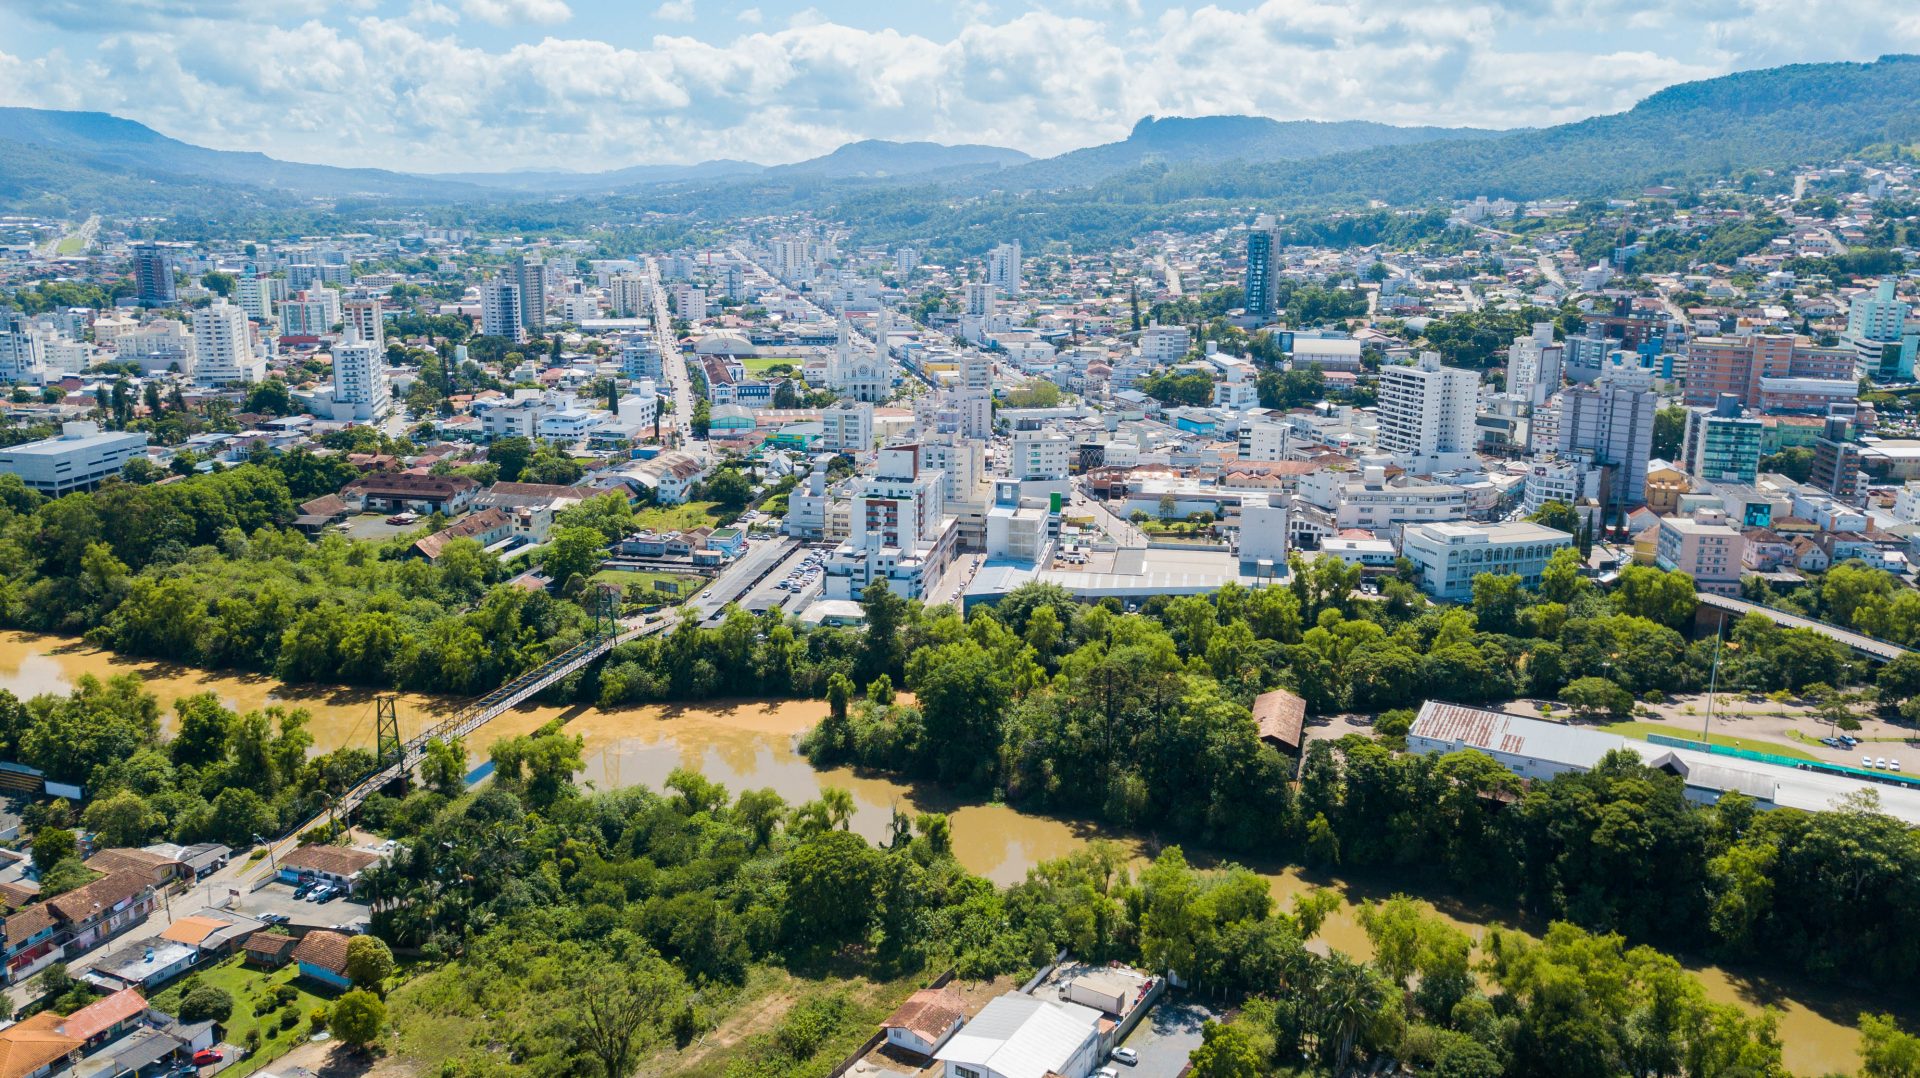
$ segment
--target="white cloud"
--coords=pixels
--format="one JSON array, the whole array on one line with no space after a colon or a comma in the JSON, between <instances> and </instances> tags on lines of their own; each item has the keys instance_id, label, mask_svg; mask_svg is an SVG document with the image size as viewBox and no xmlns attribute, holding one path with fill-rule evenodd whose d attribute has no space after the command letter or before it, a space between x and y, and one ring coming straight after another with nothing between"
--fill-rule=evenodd
<instances>
[{"instance_id":1,"label":"white cloud","mask_svg":"<svg viewBox=\"0 0 1920 1078\"><path fill-rule=\"evenodd\" d=\"M380 7L397 15L351 14L340 1L288 16L236 0L125 0L112 27L82 29L91 12L77 0L0 0L0 16L33 13L37 47L7 41L0 56L0 102L116 111L193 142L299 159L422 170L531 167L592 168L725 157L775 162L811 156L858 137L996 143L1045 154L1120 137L1142 116L1244 113L1276 117L1489 126L1543 125L1621 109L1663 85L1776 61L1857 58L1920 45L1920 13L1866 17L1878 0L1838 0L1818 15L1796 0L1703 0L1680 9L1663 0L1381 0L1361 8L1338 0L1272 0L1232 10L1219 1L1126 23L1111 16L1130 0L1069 0L937 34L847 26L810 7L783 22L749 7L729 40L682 31L616 44L590 37L588 0L581 0L580 37L563 37L527 28L570 18L566 0L414 0ZM1624 25L1657 22L1659 34L1569 35L1568 25ZM470 38L454 9L471 19L517 29ZM664 0L658 19L692 13L695 0ZM258 64L260 55L299 57L300 63ZM150 17L163 8L185 12L174 22Z\"/></svg>"},{"instance_id":2,"label":"white cloud","mask_svg":"<svg viewBox=\"0 0 1920 1078\"><path fill-rule=\"evenodd\" d=\"M654 10L653 15L657 20L672 22L692 22L696 16L693 0L667 0Z\"/></svg>"},{"instance_id":3,"label":"white cloud","mask_svg":"<svg viewBox=\"0 0 1920 1078\"><path fill-rule=\"evenodd\" d=\"M550 24L564 22L571 18L572 10L564 0L462 0L462 9L469 15L484 22L499 26L512 26L525 23Z\"/></svg>"}]
</instances>

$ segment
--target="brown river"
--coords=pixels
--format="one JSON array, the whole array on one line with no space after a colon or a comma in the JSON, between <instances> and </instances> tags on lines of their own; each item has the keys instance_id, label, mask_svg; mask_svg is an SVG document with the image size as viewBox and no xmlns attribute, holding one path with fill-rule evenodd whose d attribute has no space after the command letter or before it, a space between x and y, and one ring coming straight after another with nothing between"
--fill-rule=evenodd
<instances>
[{"instance_id":1,"label":"brown river","mask_svg":"<svg viewBox=\"0 0 1920 1078\"><path fill-rule=\"evenodd\" d=\"M601 710L588 707L527 706L498 718L471 740L470 751L477 763L495 738L528 732L561 715L586 742L583 782L601 790L640 783L656 787L677 767L694 769L734 790L769 786L793 803L814 798L825 785L849 789L857 805L853 828L870 838L882 838L894 807L950 813L957 857L968 869L1003 885L1020 881L1031 865L1066 854L1085 841L1105 835L1148 857L1157 847L1152 839L985 803L960 801L934 789L854 773L848 769L816 770L794 749L795 740L825 714L825 701L738 701ZM361 689L283 685L267 677L226 674L117 656L70 638L0 632L0 687L22 697L67 691L81 675L139 674L168 710L176 697L210 691L238 711L277 705L306 708L318 751L353 744L373 747L373 693ZM1776 980L1752 981L1711 965L1688 963L1714 1000L1777 1007L1787 1067L1801 1075L1852 1072L1858 1065L1854 1017L1862 1010L1887 1008L1870 997ZM1394 889L1390 882L1310 881L1294 868L1264 866L1280 902L1316 883L1330 883L1354 899L1380 897ZM1364 958L1372 950L1349 905L1330 917L1320 935L1327 945ZM398 710L404 736L423 729L449 710L449 700L402 693ZM1488 921L1444 902L1438 913L1477 937Z\"/></svg>"}]
</instances>

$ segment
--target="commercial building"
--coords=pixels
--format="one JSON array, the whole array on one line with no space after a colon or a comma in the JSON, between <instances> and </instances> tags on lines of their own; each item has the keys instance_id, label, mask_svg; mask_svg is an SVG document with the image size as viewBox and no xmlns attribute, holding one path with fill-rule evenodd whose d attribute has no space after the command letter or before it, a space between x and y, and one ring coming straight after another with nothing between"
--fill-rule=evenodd
<instances>
[{"instance_id":1,"label":"commercial building","mask_svg":"<svg viewBox=\"0 0 1920 1078\"><path fill-rule=\"evenodd\" d=\"M1101 1025L1104 1020L1103 1011L1078 1003L1010 992L991 1001L933 1054L946 1078L1086 1078L1102 1057Z\"/></svg>"},{"instance_id":2,"label":"commercial building","mask_svg":"<svg viewBox=\"0 0 1920 1078\"><path fill-rule=\"evenodd\" d=\"M68 422L57 437L24 443L0 450L0 472L18 475L29 488L54 496L91 488L103 480L119 474L128 461L145 458L149 435L145 433L121 432L102 432L96 424L89 422Z\"/></svg>"},{"instance_id":3,"label":"commercial building","mask_svg":"<svg viewBox=\"0 0 1920 1078\"><path fill-rule=\"evenodd\" d=\"M1024 431L1015 433L1010 443L1008 474L1013 478L1021 480L1046 481L1064 480L1068 477L1073 450L1073 439L1064 434L1052 431Z\"/></svg>"},{"instance_id":4,"label":"commercial building","mask_svg":"<svg viewBox=\"0 0 1920 1078\"><path fill-rule=\"evenodd\" d=\"M1163 326L1155 320L1142 330L1139 339L1139 348L1142 358L1152 363L1161 365L1175 363L1184 359L1191 347L1191 332L1186 326Z\"/></svg>"},{"instance_id":5,"label":"commercial building","mask_svg":"<svg viewBox=\"0 0 1920 1078\"><path fill-rule=\"evenodd\" d=\"M1801 768L1685 747L1671 747L1630 739L1595 729L1430 700L1424 704L1407 735L1408 751L1425 754L1478 750L1525 780L1546 780L1561 774L1591 771L1611 752L1631 751L1651 767L1681 778L1687 800L1710 805L1732 790L1751 798L1759 809L1787 807L1811 811L1841 810L1859 792L1870 789L1879 795L1879 810L1910 825L1920 825L1920 790L1852 777L1835 767ZM1676 740L1688 738L1685 731L1676 731Z\"/></svg>"},{"instance_id":6,"label":"commercial building","mask_svg":"<svg viewBox=\"0 0 1920 1078\"><path fill-rule=\"evenodd\" d=\"M1683 431L1681 466L1693 476L1708 481L1750 484L1757 478L1764 428L1761 419L1745 415L1733 394L1723 394L1714 408L1689 407Z\"/></svg>"},{"instance_id":7,"label":"commercial building","mask_svg":"<svg viewBox=\"0 0 1920 1078\"><path fill-rule=\"evenodd\" d=\"M1691 406L1711 406L1724 395L1733 395L1744 408L1818 408L1837 396L1857 396L1857 355L1852 348L1821 348L1808 339L1784 334L1752 334L1744 336L1695 338L1689 346L1685 368L1686 381L1685 402ZM1799 384L1799 380L1830 383L1824 387ZM1800 403L1812 399L1818 404Z\"/></svg>"},{"instance_id":8,"label":"commercial building","mask_svg":"<svg viewBox=\"0 0 1920 1078\"><path fill-rule=\"evenodd\" d=\"M1705 508L1695 511L1691 517L1662 517L1656 542L1656 563L1665 570L1689 573L1699 590L1737 596L1743 571L1744 540L1741 528L1733 524L1722 509Z\"/></svg>"},{"instance_id":9,"label":"commercial building","mask_svg":"<svg viewBox=\"0 0 1920 1078\"><path fill-rule=\"evenodd\" d=\"M860 599L867 585L885 578L894 592L909 598L921 598L951 562L957 545L957 522L946 512L943 474L920 469L917 445L890 446L879 451L873 475L860 477L850 501L851 521L849 536L830 554L825 567L824 591L829 599Z\"/></svg>"},{"instance_id":10,"label":"commercial building","mask_svg":"<svg viewBox=\"0 0 1920 1078\"><path fill-rule=\"evenodd\" d=\"M1525 587L1536 587L1552 553L1573 544L1573 535L1537 524L1522 521L1501 523L1442 522L1409 526L1402 532L1402 555L1415 563L1423 590L1437 599L1460 602L1472 599L1472 578L1483 573L1520 576Z\"/></svg>"},{"instance_id":11,"label":"commercial building","mask_svg":"<svg viewBox=\"0 0 1920 1078\"><path fill-rule=\"evenodd\" d=\"M1838 500L1850 505L1859 505L1865 496L1861 472L1866 459L1863 447L1854 441L1852 428L1853 410L1836 407L1835 411L1826 418L1822 434L1814 443L1814 464L1808 478L1809 484L1832 494Z\"/></svg>"},{"instance_id":12,"label":"commercial building","mask_svg":"<svg viewBox=\"0 0 1920 1078\"><path fill-rule=\"evenodd\" d=\"M265 361L254 352L250 322L245 311L223 299L216 299L213 303L194 312L193 324L196 358L194 377L197 384L211 386L258 382L265 378Z\"/></svg>"},{"instance_id":13,"label":"commercial building","mask_svg":"<svg viewBox=\"0 0 1920 1078\"><path fill-rule=\"evenodd\" d=\"M1379 394L1379 446L1403 466L1416 471L1437 471L1471 454L1475 443L1475 408L1479 376L1473 371L1443 366L1437 353L1425 352L1414 365L1392 365L1381 368Z\"/></svg>"},{"instance_id":14,"label":"commercial building","mask_svg":"<svg viewBox=\"0 0 1920 1078\"><path fill-rule=\"evenodd\" d=\"M1920 344L1920 334L1908 333L1907 326L1911 304L1896 297L1897 279L1889 277L1879 281L1874 289L1855 296L1850 303L1846 340L1857 354L1861 367L1869 377L1882 382L1906 382L1913 380L1916 346Z\"/></svg>"}]
</instances>

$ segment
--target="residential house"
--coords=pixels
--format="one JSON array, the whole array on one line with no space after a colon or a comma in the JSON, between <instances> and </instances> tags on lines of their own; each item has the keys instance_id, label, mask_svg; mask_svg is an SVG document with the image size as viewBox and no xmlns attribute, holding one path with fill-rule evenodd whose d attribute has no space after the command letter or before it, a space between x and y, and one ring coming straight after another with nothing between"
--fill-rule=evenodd
<instances>
[{"instance_id":1,"label":"residential house","mask_svg":"<svg viewBox=\"0 0 1920 1078\"><path fill-rule=\"evenodd\" d=\"M500 508L487 508L473 513L451 525L418 540L411 549L412 553L430 562L437 562L447 545L458 539L473 539L483 547L490 547L515 535L513 520Z\"/></svg>"},{"instance_id":2,"label":"residential house","mask_svg":"<svg viewBox=\"0 0 1920 1078\"><path fill-rule=\"evenodd\" d=\"M921 989L915 992L881 1024L888 1045L920 1056L931 1057L966 1021L965 1000L951 987Z\"/></svg>"},{"instance_id":3,"label":"residential house","mask_svg":"<svg viewBox=\"0 0 1920 1078\"><path fill-rule=\"evenodd\" d=\"M314 498L300 504L298 514L293 521L294 527L310 537L317 536L330 526L343 522L350 516L351 511L345 500L337 493Z\"/></svg>"},{"instance_id":4,"label":"residential house","mask_svg":"<svg viewBox=\"0 0 1920 1078\"><path fill-rule=\"evenodd\" d=\"M176 858L142 849L124 848L107 848L95 853L85 861L86 867L99 873L130 872L145 878L152 885L158 887L185 876L186 866Z\"/></svg>"},{"instance_id":5,"label":"residential house","mask_svg":"<svg viewBox=\"0 0 1920 1078\"><path fill-rule=\"evenodd\" d=\"M346 973L346 959L350 936L329 930L315 930L302 937L291 953L292 960L297 964L300 975L331 987L350 988L351 982Z\"/></svg>"},{"instance_id":6,"label":"residential house","mask_svg":"<svg viewBox=\"0 0 1920 1078\"><path fill-rule=\"evenodd\" d=\"M280 859L278 873L280 880L295 884L316 879L345 887L350 894L358 882L362 871L380 861L380 856L370 851L341 846L305 844Z\"/></svg>"},{"instance_id":7,"label":"residential house","mask_svg":"<svg viewBox=\"0 0 1920 1078\"><path fill-rule=\"evenodd\" d=\"M1304 741L1303 733L1306 704L1303 698L1286 690L1273 690L1256 696L1251 707L1259 738L1290 757L1300 756Z\"/></svg>"},{"instance_id":8,"label":"residential house","mask_svg":"<svg viewBox=\"0 0 1920 1078\"><path fill-rule=\"evenodd\" d=\"M64 924L65 934L64 946L73 951L84 950L142 921L153 912L157 901L154 888L144 877L136 873L114 872L42 903Z\"/></svg>"},{"instance_id":9,"label":"residential house","mask_svg":"<svg viewBox=\"0 0 1920 1078\"><path fill-rule=\"evenodd\" d=\"M192 968L201 959L201 950L192 944L169 940L156 936L130 943L97 960L85 973L85 979L96 987L111 991L134 989L152 991Z\"/></svg>"},{"instance_id":10,"label":"residential house","mask_svg":"<svg viewBox=\"0 0 1920 1078\"><path fill-rule=\"evenodd\" d=\"M267 931L257 931L246 937L242 947L244 960L247 964L269 969L278 969L292 960L292 954L300 941L290 935L285 935Z\"/></svg>"}]
</instances>

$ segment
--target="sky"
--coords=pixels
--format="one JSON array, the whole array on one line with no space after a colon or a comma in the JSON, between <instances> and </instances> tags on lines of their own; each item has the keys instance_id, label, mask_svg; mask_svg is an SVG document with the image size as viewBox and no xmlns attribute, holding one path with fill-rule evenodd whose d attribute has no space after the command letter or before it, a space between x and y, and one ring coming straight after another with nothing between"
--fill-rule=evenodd
<instances>
[{"instance_id":1,"label":"sky","mask_svg":"<svg viewBox=\"0 0 1920 1078\"><path fill-rule=\"evenodd\" d=\"M0 0L0 104L113 112L194 144L312 162L414 171L589 170L725 158L777 163L805 159L860 138L996 144L1043 156L1122 137L1141 116L1244 114L1301 119L1502 127L1547 125L1625 109L1664 85L1759 67L1920 51L1920 5L1872 0L1291 0L1193 5L1146 0L441 0Z\"/></svg>"}]
</instances>

